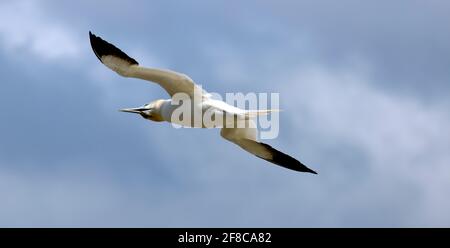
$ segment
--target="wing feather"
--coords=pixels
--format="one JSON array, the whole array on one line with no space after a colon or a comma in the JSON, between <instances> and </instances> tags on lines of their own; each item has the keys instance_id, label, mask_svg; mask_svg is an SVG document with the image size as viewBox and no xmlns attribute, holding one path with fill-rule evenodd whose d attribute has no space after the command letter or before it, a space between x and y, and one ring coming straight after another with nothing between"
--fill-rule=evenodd
<instances>
[{"instance_id":1,"label":"wing feather","mask_svg":"<svg viewBox=\"0 0 450 248\"><path fill-rule=\"evenodd\" d=\"M98 59L106 66L120 75L126 77L132 77L154 82L158 84L167 91L170 96L172 96L178 93L185 93L192 97L196 94L200 94L203 98L208 94L204 91L190 78L187 75L169 70L148 68L140 66L137 61L112 44L89 32L91 46Z\"/></svg>"},{"instance_id":2,"label":"wing feather","mask_svg":"<svg viewBox=\"0 0 450 248\"><path fill-rule=\"evenodd\" d=\"M221 136L230 141L236 144L248 152L256 156L274 164L296 171L317 174L315 171L309 168L305 165L296 159L282 152L275 149L271 146L267 144L256 141L256 128L223 128L221 131Z\"/></svg>"}]
</instances>

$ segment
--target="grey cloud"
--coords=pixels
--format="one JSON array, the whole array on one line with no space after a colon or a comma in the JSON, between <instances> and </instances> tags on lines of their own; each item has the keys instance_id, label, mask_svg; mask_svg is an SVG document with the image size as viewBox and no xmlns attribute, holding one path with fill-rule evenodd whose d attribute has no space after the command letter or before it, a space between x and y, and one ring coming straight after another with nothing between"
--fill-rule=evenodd
<instances>
[{"instance_id":1,"label":"grey cloud","mask_svg":"<svg viewBox=\"0 0 450 248\"><path fill-rule=\"evenodd\" d=\"M352 1L320 5L315 2L249 3L226 2L215 4L198 1L188 3L136 1L142 8L134 8L127 2L66 3L48 1L38 2L47 20L60 20L82 51L68 63L64 60L40 60L38 56L27 57L28 51L16 52L3 45L0 70L1 74L0 109L4 116L0 124L0 170L1 196L7 203L0 213L1 225L8 226L368 226L449 226L448 203L445 196L448 183L447 151L449 135L446 131L450 118L447 113L448 103L445 99L428 97L446 95L447 70L448 35L437 32L446 26L445 6L432 3L426 6L409 5L406 9L397 3L383 2L361 4ZM220 92L236 91L281 92L281 137L268 143L298 158L319 171L318 177L293 173L271 165L250 155L221 139L216 130L176 129L115 112L118 108L138 105L156 98L167 97L156 85L136 80L120 78L102 66L91 53L87 37L88 29L98 33L139 58L141 51L147 66L168 67L188 74L208 90Z\"/></svg>"}]
</instances>

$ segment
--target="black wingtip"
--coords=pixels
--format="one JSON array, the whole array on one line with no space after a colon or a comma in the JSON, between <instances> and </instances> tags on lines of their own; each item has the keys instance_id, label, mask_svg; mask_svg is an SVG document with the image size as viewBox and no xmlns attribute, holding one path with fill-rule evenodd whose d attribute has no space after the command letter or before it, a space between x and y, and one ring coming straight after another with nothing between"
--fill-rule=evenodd
<instances>
[{"instance_id":1,"label":"black wingtip","mask_svg":"<svg viewBox=\"0 0 450 248\"><path fill-rule=\"evenodd\" d=\"M101 61L101 57L100 56L97 52L95 47L94 44L96 44L96 38L99 38L97 37L93 34L91 33L93 32L89 31L89 35L91 47L93 51L97 58Z\"/></svg>"},{"instance_id":2,"label":"black wingtip","mask_svg":"<svg viewBox=\"0 0 450 248\"><path fill-rule=\"evenodd\" d=\"M92 49L95 54L100 61L102 62L101 58L104 56L110 55L118 57L130 63L130 65L138 65L139 63L134 59L129 56L118 48L99 37L94 34L90 31L89 32L89 36Z\"/></svg>"},{"instance_id":3,"label":"black wingtip","mask_svg":"<svg viewBox=\"0 0 450 248\"><path fill-rule=\"evenodd\" d=\"M310 173L314 174L318 174L317 172L309 168L305 165L296 159L286 154L275 149L269 145L264 143L259 143L262 145L266 147L266 149L270 151L272 155L272 159L268 159L261 157L262 158L268 161L285 168L300 172Z\"/></svg>"},{"instance_id":4,"label":"black wingtip","mask_svg":"<svg viewBox=\"0 0 450 248\"><path fill-rule=\"evenodd\" d=\"M319 174L315 171L311 169L307 168L307 169L308 170L303 172L311 173L316 175Z\"/></svg>"},{"instance_id":5,"label":"black wingtip","mask_svg":"<svg viewBox=\"0 0 450 248\"><path fill-rule=\"evenodd\" d=\"M292 166L289 166L289 167L279 164L277 165L279 165L286 168L294 170L299 172L315 174L315 175L319 174L317 172L307 167L303 164L297 160L296 159L296 163Z\"/></svg>"}]
</instances>

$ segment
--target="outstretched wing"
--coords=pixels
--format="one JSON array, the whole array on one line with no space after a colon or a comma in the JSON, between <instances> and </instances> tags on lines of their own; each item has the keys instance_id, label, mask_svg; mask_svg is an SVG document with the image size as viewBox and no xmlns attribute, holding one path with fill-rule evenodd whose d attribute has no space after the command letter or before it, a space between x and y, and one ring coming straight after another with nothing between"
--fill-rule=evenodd
<instances>
[{"instance_id":1,"label":"outstretched wing","mask_svg":"<svg viewBox=\"0 0 450 248\"><path fill-rule=\"evenodd\" d=\"M251 126L244 128L223 128L221 131L221 136L226 139L236 144L248 152L258 157L275 164L283 167L289 169L301 172L306 172L310 173L317 174L317 173L299 161L292 157L271 147L270 145L256 141L256 137L257 129Z\"/></svg>"},{"instance_id":2,"label":"outstretched wing","mask_svg":"<svg viewBox=\"0 0 450 248\"><path fill-rule=\"evenodd\" d=\"M99 37L89 32L91 46L95 54L103 64L120 75L126 77L132 77L154 82L158 84L167 91L170 96L172 96L177 93L185 93L192 97L196 94L202 96L206 96L207 93L200 88L193 80L186 75L168 70L148 68L143 67L134 59L129 56L118 48Z\"/></svg>"}]
</instances>

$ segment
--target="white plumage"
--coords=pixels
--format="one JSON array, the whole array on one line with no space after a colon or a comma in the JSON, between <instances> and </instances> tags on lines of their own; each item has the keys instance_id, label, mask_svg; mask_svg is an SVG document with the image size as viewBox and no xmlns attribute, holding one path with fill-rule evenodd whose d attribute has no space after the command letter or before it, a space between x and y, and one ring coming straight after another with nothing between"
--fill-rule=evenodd
<instances>
[{"instance_id":1,"label":"white plumage","mask_svg":"<svg viewBox=\"0 0 450 248\"><path fill-rule=\"evenodd\" d=\"M209 94L199 86L188 76L174 71L141 67L137 61L129 56L113 45L96 36L89 32L91 45L94 52L100 61L106 66L120 75L126 77L130 77L137 78L157 83L166 90L172 99L161 100L157 100L138 108L123 109L122 111L140 114L144 118L154 121L165 121L188 126L198 126L198 123L193 123L194 116L189 116L191 121L186 121L186 117L182 120L177 120L173 118L174 112L179 110L177 105L173 105L173 98L179 93L183 93L191 99L201 99L198 101L192 101L191 106L191 113L199 112L203 114L208 111L213 115L215 120L223 120L216 123L213 127L222 129L220 134L223 138L236 144L248 152L253 154L258 157L286 168L303 172L317 173L290 156L279 151L264 143L258 142L256 125L252 119L258 115L264 115L276 110L244 110L230 105L222 101L212 99ZM199 127L211 127L202 122ZM227 123L230 119L233 123ZM232 118L225 118L230 115ZM246 125L242 129L241 125Z\"/></svg>"}]
</instances>

